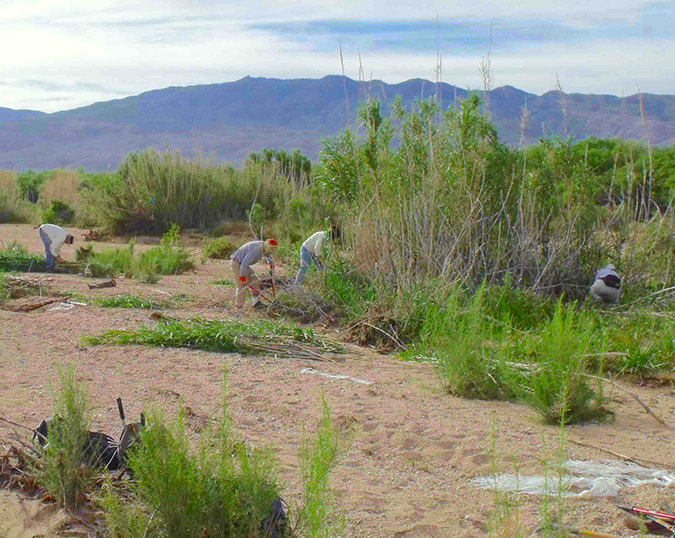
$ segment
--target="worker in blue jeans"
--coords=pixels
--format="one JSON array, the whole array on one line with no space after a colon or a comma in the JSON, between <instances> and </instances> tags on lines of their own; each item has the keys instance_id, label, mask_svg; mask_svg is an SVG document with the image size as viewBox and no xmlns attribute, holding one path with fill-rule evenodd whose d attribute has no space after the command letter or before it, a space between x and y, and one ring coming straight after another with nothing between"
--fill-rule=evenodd
<instances>
[{"instance_id":1,"label":"worker in blue jeans","mask_svg":"<svg viewBox=\"0 0 675 538\"><path fill-rule=\"evenodd\" d=\"M330 225L328 232L328 237L324 231L320 231L313 234L307 239L303 243L300 250L300 256L301 264L295 279L295 285L301 285L307 271L312 264L320 271L324 271L324 243L327 236L329 241L340 237L340 230L336 225Z\"/></svg>"},{"instance_id":2,"label":"worker in blue jeans","mask_svg":"<svg viewBox=\"0 0 675 538\"><path fill-rule=\"evenodd\" d=\"M48 272L54 270L54 261L61 262L65 261L60 257L60 251L63 244L72 245L74 241L73 236L57 225L51 224L44 224L39 227L39 235L45 247L45 259Z\"/></svg>"}]
</instances>

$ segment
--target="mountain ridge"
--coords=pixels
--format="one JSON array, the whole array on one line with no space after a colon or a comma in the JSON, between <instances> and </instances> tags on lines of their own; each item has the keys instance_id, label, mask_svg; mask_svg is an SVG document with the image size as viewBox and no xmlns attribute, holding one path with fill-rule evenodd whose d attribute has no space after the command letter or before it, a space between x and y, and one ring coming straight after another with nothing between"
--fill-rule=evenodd
<instances>
[{"instance_id":1,"label":"mountain ridge","mask_svg":"<svg viewBox=\"0 0 675 538\"><path fill-rule=\"evenodd\" d=\"M399 96L407 110L417 99L439 96L444 109L468 95L468 91L447 83L436 83L422 79L412 79L396 84L388 84L382 81L358 81L339 75L328 75L319 79L284 79L248 76L232 82L185 86L174 86L49 114L40 111L0 109L0 167L18 170L84 166L92 170L114 170L126 153L151 146L170 147L190 156L199 152L209 154L215 161L241 164L249 153L267 147L289 151L298 148L313 161L317 158L322 138L335 135L354 123L358 105L368 99L380 99L384 116L388 114L395 96ZM566 94L553 90L539 96L506 84L489 92L489 112L503 142L514 147L521 143L530 144L552 134L572 133L576 138L602 137L644 138L643 109L647 122L650 142L656 146L675 142L675 95L636 94L623 98L606 94ZM524 130L521 134L521 118L526 109L529 117Z\"/></svg>"}]
</instances>

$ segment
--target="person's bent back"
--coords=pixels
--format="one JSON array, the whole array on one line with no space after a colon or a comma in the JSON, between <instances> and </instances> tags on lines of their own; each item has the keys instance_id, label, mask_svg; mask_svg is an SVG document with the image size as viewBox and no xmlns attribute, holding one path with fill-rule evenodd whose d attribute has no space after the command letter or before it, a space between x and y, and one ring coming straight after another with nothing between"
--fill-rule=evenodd
<instances>
[{"instance_id":1,"label":"person's bent back","mask_svg":"<svg viewBox=\"0 0 675 538\"><path fill-rule=\"evenodd\" d=\"M55 261L60 262L64 261L60 254L61 248L63 244L72 245L74 241L74 237L61 227L53 224L44 224L39 227L39 234L45 248L45 257L47 270L53 270Z\"/></svg>"}]
</instances>

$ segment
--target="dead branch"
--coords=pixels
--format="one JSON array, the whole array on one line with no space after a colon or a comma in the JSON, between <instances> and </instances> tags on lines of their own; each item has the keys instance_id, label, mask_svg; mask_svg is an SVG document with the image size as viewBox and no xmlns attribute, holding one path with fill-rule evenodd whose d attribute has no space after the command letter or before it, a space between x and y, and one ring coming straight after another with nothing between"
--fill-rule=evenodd
<instances>
[{"instance_id":1,"label":"dead branch","mask_svg":"<svg viewBox=\"0 0 675 538\"><path fill-rule=\"evenodd\" d=\"M648 414L654 418L658 423L671 430L675 429L666 423L663 419L658 416L636 395L632 393L620 385L610 379L597 376L589 374L581 374L586 377L604 382L609 384L613 386L626 393L638 402Z\"/></svg>"},{"instance_id":2,"label":"dead branch","mask_svg":"<svg viewBox=\"0 0 675 538\"><path fill-rule=\"evenodd\" d=\"M568 442L582 447L591 449L606 453L618 459L631 462L639 465L644 464L652 465L663 468L675 469L675 465L662 463L635 457L630 457L608 449L585 443L584 443L567 438Z\"/></svg>"},{"instance_id":3,"label":"dead branch","mask_svg":"<svg viewBox=\"0 0 675 538\"><path fill-rule=\"evenodd\" d=\"M400 348L405 351L407 351L407 347L396 339L396 338L388 333L382 329L364 321L364 322L360 323L380 332L389 338Z\"/></svg>"}]
</instances>

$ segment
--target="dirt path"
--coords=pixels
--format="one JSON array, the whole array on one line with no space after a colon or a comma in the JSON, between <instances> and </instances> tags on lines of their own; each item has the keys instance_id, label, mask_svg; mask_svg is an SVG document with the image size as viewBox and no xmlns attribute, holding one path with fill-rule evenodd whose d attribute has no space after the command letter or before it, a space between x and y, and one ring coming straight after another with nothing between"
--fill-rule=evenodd
<instances>
[{"instance_id":1,"label":"dirt path","mask_svg":"<svg viewBox=\"0 0 675 538\"><path fill-rule=\"evenodd\" d=\"M321 414L321 397L325 398L346 442L331 482L346 516L348 537L483 537L488 524L488 512L494 508L493 493L475 488L468 479L492 473L491 434L496 431L498 471L511 472L515 461L521 474L542 472L541 461L556 448L558 429L541 425L528 407L509 403L470 401L448 396L441 389L431 365L406 363L370 350L350 347L346 362L333 364L267 356L253 357L188 350L135 347L95 347L82 345L80 335L95 335L112 328L131 328L150 321L148 311L78 306L69 310L51 309L51 305L29 313L0 311L0 416L32 427L51 413L50 383L56 379L55 366L70 361L89 391L96 429L116 435L120 428L115 406L116 395L124 399L128 417L136 418L144 406L156 403L172 414L177 411L181 398L194 414L189 422L195 439L204 420L219 408L223 367L229 371L229 406L239 432L252 445L274 445L288 501L299 502L299 448L303 430L313 430ZM134 292L162 299L183 292L191 298L177 311L166 314L182 317L198 314L210 319L227 319L233 314L233 288L211 284L216 279L229 276L228 262L211 261L186 276L165 277L156 285L141 285L132 280L119 279L117 288L88 290L84 278L68 275L45 275L55 289L75 290L89 297ZM617 418L613 424L591 424L566 428L568 439L667 464L675 464L674 433L653 421L628 395L612 391ZM621 536L630 536L613 504L616 499L569 500L567 518L570 523ZM31 514L21 509L14 493L0 494L0 536L33 536L46 532L29 527ZM673 390L669 387L630 387L658 414L675 425ZM672 491L650 486L622 490L622 500L629 504L655 506L672 495ZM36 231L27 226L1 226L0 237L4 243L17 238L35 253L42 250ZM532 528L539 522L540 498L524 496L520 516ZM571 459L606 460L608 455L567 442L566 448Z\"/></svg>"}]
</instances>

